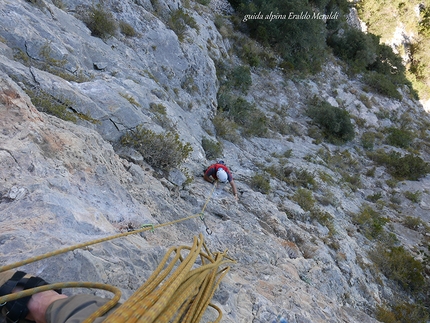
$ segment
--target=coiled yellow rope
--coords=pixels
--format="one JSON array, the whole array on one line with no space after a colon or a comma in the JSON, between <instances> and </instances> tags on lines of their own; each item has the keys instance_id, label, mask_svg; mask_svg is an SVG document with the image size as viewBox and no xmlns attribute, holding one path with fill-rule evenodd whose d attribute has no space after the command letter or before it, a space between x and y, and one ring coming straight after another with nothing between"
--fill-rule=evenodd
<instances>
[{"instance_id":1,"label":"coiled yellow rope","mask_svg":"<svg viewBox=\"0 0 430 323\"><path fill-rule=\"evenodd\" d=\"M215 322L220 322L222 315L221 310L210 302L217 287L222 279L229 271L230 267L219 269L223 264L236 262L225 255L227 251L213 255L209 250L204 242L203 237L200 233L199 238L194 237L194 242L191 248L184 246L170 248L157 268L149 278L129 299L106 318L103 322L112 323L132 323L139 322L150 323L154 322L161 323L173 322L190 323L199 323L208 306L213 307L218 313L218 317ZM53 289L80 287L102 289L114 293L114 297L92 314L84 323L92 323L96 318L105 314L117 304L121 296L121 291L116 287L105 284L86 282L67 282L47 285L0 297L0 304L40 292ZM205 209L216 185L206 200L201 213L177 220L111 236L72 246L34 257L8 265L0 267L0 272L19 267L30 263L91 245L173 224L197 217L202 217ZM192 269L199 255L202 263L200 267ZM182 254L183 250L189 250L187 257L183 259ZM174 253L174 257L166 268L166 264ZM176 269L172 271L176 265Z\"/></svg>"}]
</instances>

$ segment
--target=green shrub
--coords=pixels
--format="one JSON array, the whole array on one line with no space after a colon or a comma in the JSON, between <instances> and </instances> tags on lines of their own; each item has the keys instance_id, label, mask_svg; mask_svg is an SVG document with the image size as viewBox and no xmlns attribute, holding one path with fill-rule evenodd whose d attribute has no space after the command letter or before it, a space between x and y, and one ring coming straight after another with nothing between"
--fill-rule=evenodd
<instances>
[{"instance_id":1,"label":"green shrub","mask_svg":"<svg viewBox=\"0 0 430 323\"><path fill-rule=\"evenodd\" d=\"M426 162L420 157L412 154L408 154L404 156L397 152L393 152L387 153L381 149L376 152L372 153L368 153L368 156L379 164L386 166L388 172L394 177L399 180L411 180L415 181L427 175L430 171L430 165Z\"/></svg>"},{"instance_id":2,"label":"green shrub","mask_svg":"<svg viewBox=\"0 0 430 323\"><path fill-rule=\"evenodd\" d=\"M250 186L255 190L264 194L268 194L269 193L271 188L270 183L270 178L264 174L255 174L251 179Z\"/></svg>"},{"instance_id":3,"label":"green shrub","mask_svg":"<svg viewBox=\"0 0 430 323\"><path fill-rule=\"evenodd\" d=\"M139 102L131 95L127 93L121 93L120 91L119 95L123 97L125 99L132 105L139 107L141 106Z\"/></svg>"},{"instance_id":4,"label":"green shrub","mask_svg":"<svg viewBox=\"0 0 430 323\"><path fill-rule=\"evenodd\" d=\"M38 88L31 89L33 90L27 89L26 91L35 107L40 111L48 113L66 121L70 121L76 123L77 119L76 115L68 109L72 106L72 102L69 100L61 98L57 98Z\"/></svg>"},{"instance_id":5,"label":"green shrub","mask_svg":"<svg viewBox=\"0 0 430 323\"><path fill-rule=\"evenodd\" d=\"M271 176L280 180L288 183L289 182L289 178L293 170L292 168L283 166L281 165L272 165L264 168L265 171Z\"/></svg>"},{"instance_id":6,"label":"green shrub","mask_svg":"<svg viewBox=\"0 0 430 323\"><path fill-rule=\"evenodd\" d=\"M40 8L45 8L46 6L46 5L43 0L27 0L27 2L29 2L35 5Z\"/></svg>"},{"instance_id":7,"label":"green shrub","mask_svg":"<svg viewBox=\"0 0 430 323\"><path fill-rule=\"evenodd\" d=\"M367 196L366 198L367 200L372 202L374 203L381 199L382 198L382 194L383 193L380 192L376 193L372 195Z\"/></svg>"},{"instance_id":8,"label":"green shrub","mask_svg":"<svg viewBox=\"0 0 430 323\"><path fill-rule=\"evenodd\" d=\"M388 323L400 323L400 322L396 320L395 314L389 309L385 307L378 305L377 304L376 310L375 317L379 322Z\"/></svg>"},{"instance_id":9,"label":"green shrub","mask_svg":"<svg viewBox=\"0 0 430 323\"><path fill-rule=\"evenodd\" d=\"M407 192L404 192L405 197L411 201L415 203L419 203L421 198L422 193L420 191L416 191L415 193L409 191L405 191Z\"/></svg>"},{"instance_id":10,"label":"green shrub","mask_svg":"<svg viewBox=\"0 0 430 323\"><path fill-rule=\"evenodd\" d=\"M124 21L120 21L119 24L119 26L121 33L128 37L133 37L137 36L137 33L133 26L132 26L128 23Z\"/></svg>"},{"instance_id":11,"label":"green shrub","mask_svg":"<svg viewBox=\"0 0 430 323\"><path fill-rule=\"evenodd\" d=\"M226 85L224 86L228 87L230 85L234 88L239 90L245 93L247 93L249 89L252 84L252 80L250 70L250 68L246 66L241 66L234 67L233 69L229 74L227 78L228 80Z\"/></svg>"},{"instance_id":12,"label":"green shrub","mask_svg":"<svg viewBox=\"0 0 430 323\"><path fill-rule=\"evenodd\" d=\"M398 100L402 100L402 96L397 89L397 85L392 82L389 77L383 74L375 72L369 72L365 74L363 79L364 83L368 85L378 93Z\"/></svg>"},{"instance_id":13,"label":"green shrub","mask_svg":"<svg viewBox=\"0 0 430 323\"><path fill-rule=\"evenodd\" d=\"M63 2L62 0L52 0L52 3L58 8L62 10L66 9L66 7Z\"/></svg>"},{"instance_id":14,"label":"green shrub","mask_svg":"<svg viewBox=\"0 0 430 323\"><path fill-rule=\"evenodd\" d=\"M404 220L402 222L404 226L412 230L413 230L417 231L422 224L423 226L424 222L418 217L406 216Z\"/></svg>"},{"instance_id":15,"label":"green shrub","mask_svg":"<svg viewBox=\"0 0 430 323\"><path fill-rule=\"evenodd\" d=\"M371 259L386 277L398 283L405 290L414 292L418 292L425 287L425 280L423 274L424 269L422 263L409 254L402 246L395 247L395 246L388 247L383 244L379 244L376 248L371 251L369 255Z\"/></svg>"},{"instance_id":16,"label":"green shrub","mask_svg":"<svg viewBox=\"0 0 430 323\"><path fill-rule=\"evenodd\" d=\"M287 19L290 13L310 12L311 14L314 10L314 6L306 1L282 1L278 0L260 1L234 0L230 2L237 11L237 15L241 17L241 21L247 15L260 12L265 16L270 13L284 15L281 19L249 19L244 23L251 36L265 46L270 46L279 53L282 58L293 68L298 70L315 72L319 71L326 55L326 46L325 42L326 26L322 20L316 19ZM243 27L242 23L238 24L239 28ZM325 11L324 7L321 11Z\"/></svg>"},{"instance_id":17,"label":"green shrub","mask_svg":"<svg viewBox=\"0 0 430 323\"><path fill-rule=\"evenodd\" d=\"M221 156L223 148L220 142L211 140L205 137L203 138L202 139L202 146L205 152L206 158L209 159L215 159Z\"/></svg>"},{"instance_id":18,"label":"green shrub","mask_svg":"<svg viewBox=\"0 0 430 323\"><path fill-rule=\"evenodd\" d=\"M296 179L293 181L295 186L301 186L308 189L316 189L317 187L317 183L315 179L315 174L311 173L305 169L301 169L295 172Z\"/></svg>"},{"instance_id":19,"label":"green shrub","mask_svg":"<svg viewBox=\"0 0 430 323\"><path fill-rule=\"evenodd\" d=\"M408 323L412 322L417 323L427 323L429 319L428 308L426 311L426 307L420 304L416 304L412 303L402 302L403 303L398 303L393 306L392 310L397 320L401 323Z\"/></svg>"},{"instance_id":20,"label":"green shrub","mask_svg":"<svg viewBox=\"0 0 430 323\"><path fill-rule=\"evenodd\" d=\"M345 182L349 184L350 189L355 192L358 189L362 187L361 177L359 173L353 174L352 174L345 172L341 172L342 178Z\"/></svg>"},{"instance_id":21,"label":"green shrub","mask_svg":"<svg viewBox=\"0 0 430 323\"><path fill-rule=\"evenodd\" d=\"M312 120L322 128L325 136L328 140L334 143L341 143L352 140L355 135L353 126L349 114L346 110L332 106L327 101L321 101L316 98L314 98L311 102L307 110L308 116L312 118Z\"/></svg>"},{"instance_id":22,"label":"green shrub","mask_svg":"<svg viewBox=\"0 0 430 323\"><path fill-rule=\"evenodd\" d=\"M229 93L220 93L218 99L219 108L223 111L225 115L241 127L243 136L256 136L263 137L268 131L267 125L268 121L264 113L253 104L250 103L242 97L237 97Z\"/></svg>"},{"instance_id":23,"label":"green shrub","mask_svg":"<svg viewBox=\"0 0 430 323\"><path fill-rule=\"evenodd\" d=\"M152 102L148 105L150 106L150 110L154 112L155 113L162 115L166 115L166 108L162 103L158 103Z\"/></svg>"},{"instance_id":24,"label":"green shrub","mask_svg":"<svg viewBox=\"0 0 430 323\"><path fill-rule=\"evenodd\" d=\"M329 213L316 208L311 209L311 219L315 220L322 225L328 228L331 235L334 235L336 232L334 225L333 219L334 219L332 215Z\"/></svg>"},{"instance_id":25,"label":"green shrub","mask_svg":"<svg viewBox=\"0 0 430 323\"><path fill-rule=\"evenodd\" d=\"M115 20L110 12L104 9L100 3L95 6L91 7L86 17L84 17L84 22L90 30L93 36L98 37L104 39L114 36L117 29L117 25Z\"/></svg>"},{"instance_id":26,"label":"green shrub","mask_svg":"<svg viewBox=\"0 0 430 323\"><path fill-rule=\"evenodd\" d=\"M388 128L389 135L388 133L387 140L388 144L394 146L402 148L406 148L410 147L411 144L414 138L414 137L411 131L401 129L393 128Z\"/></svg>"},{"instance_id":27,"label":"green shrub","mask_svg":"<svg viewBox=\"0 0 430 323\"><path fill-rule=\"evenodd\" d=\"M378 238L382 236L384 232L384 226L389 220L383 217L369 206L364 206L360 213L353 216L353 222L358 225L363 233L367 238L372 240Z\"/></svg>"},{"instance_id":28,"label":"green shrub","mask_svg":"<svg viewBox=\"0 0 430 323\"><path fill-rule=\"evenodd\" d=\"M376 319L381 322L386 323L412 323L410 322L419 323L428 323L429 315L424 306L420 304L409 303L405 302L400 302L390 306L386 306L382 307L377 305L376 314Z\"/></svg>"},{"instance_id":29,"label":"green shrub","mask_svg":"<svg viewBox=\"0 0 430 323\"><path fill-rule=\"evenodd\" d=\"M292 200L296 201L301 208L305 211L310 211L314 208L315 202L315 200L313 196L312 191L303 188L299 188L294 195L293 194Z\"/></svg>"},{"instance_id":30,"label":"green shrub","mask_svg":"<svg viewBox=\"0 0 430 323\"><path fill-rule=\"evenodd\" d=\"M282 135L287 135L291 133L292 132L291 125L287 123L285 119L276 114L274 114L268 121L268 125L271 130Z\"/></svg>"},{"instance_id":31,"label":"green shrub","mask_svg":"<svg viewBox=\"0 0 430 323\"><path fill-rule=\"evenodd\" d=\"M218 113L214 118L212 121L216 131L217 136L219 136L224 139L234 143L238 143L242 140L239 134L238 133L238 125L233 121L227 118L225 114L223 113Z\"/></svg>"},{"instance_id":32,"label":"green shrub","mask_svg":"<svg viewBox=\"0 0 430 323\"><path fill-rule=\"evenodd\" d=\"M168 20L168 25L176 34L179 40L182 41L184 40L186 29L187 31L187 26L188 26L197 30L199 29L197 24L194 18L188 14L181 8L182 9L175 10L170 17L169 22Z\"/></svg>"},{"instance_id":33,"label":"green shrub","mask_svg":"<svg viewBox=\"0 0 430 323\"><path fill-rule=\"evenodd\" d=\"M188 157L192 150L190 142L185 144L180 141L178 133L168 132L158 134L149 129L145 129L141 126L139 126L128 132L121 138L121 143L124 145L130 146L138 150L146 161L153 167L163 170L169 170L178 166Z\"/></svg>"},{"instance_id":34,"label":"green shrub","mask_svg":"<svg viewBox=\"0 0 430 323\"><path fill-rule=\"evenodd\" d=\"M361 138L361 143L364 149L369 150L373 150L375 142L375 134L371 132L364 132Z\"/></svg>"},{"instance_id":35,"label":"green shrub","mask_svg":"<svg viewBox=\"0 0 430 323\"><path fill-rule=\"evenodd\" d=\"M366 34L363 32L354 28L347 29L343 35L335 34L328 38L328 45L332 47L334 54L343 60L349 63L349 67L355 72L360 72L365 70L367 66L375 62L375 59L377 48L379 41L378 37L372 34Z\"/></svg>"}]
</instances>

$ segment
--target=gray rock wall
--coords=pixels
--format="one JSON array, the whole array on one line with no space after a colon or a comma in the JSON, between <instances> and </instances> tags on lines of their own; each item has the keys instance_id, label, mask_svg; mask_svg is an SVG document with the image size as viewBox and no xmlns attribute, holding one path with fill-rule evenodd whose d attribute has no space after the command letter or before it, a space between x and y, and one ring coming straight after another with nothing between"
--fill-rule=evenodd
<instances>
[{"instance_id":1,"label":"gray rock wall","mask_svg":"<svg viewBox=\"0 0 430 323\"><path fill-rule=\"evenodd\" d=\"M184 5L178 1L159 2L143 1L105 1L116 21L126 21L138 32L136 37L126 37L119 33L104 40L94 37L81 20L87 1L63 0L61 9L46 0L41 7L23 0L3 0L0 5L0 261L5 264L56 249L149 224L165 223L199 213L213 188L200 177L202 169L212 161L206 160L201 143L202 136L214 138L211 120L216 112L218 84L214 59L238 60L232 54L233 40L222 36L214 25L214 10L228 11L221 0L206 7L192 2L186 10L196 21L199 29L187 28L182 42L167 25L168 14ZM315 322L372 322L376 305L404 296L381 274L374 271L367 252L372 246L360 232L351 215L358 212L372 194L381 193L384 202L371 204L391 221L390 232L395 233L409 250L414 250L428 240L428 232L407 229L402 222L405 213L429 223L429 178L403 182L393 189L385 182L391 178L383 167L375 167L375 177L364 175L375 166L362 151L360 140L362 134L395 126L410 113L410 128L425 133L428 117L419 104L406 96L401 102L366 92L358 79L350 79L335 62L328 62L321 73L304 80L286 80L281 71L252 69L253 84L246 98L269 117L279 115L288 128L286 133L271 132L264 138L250 137L234 143L224 140L222 157L232 169L241 197L236 203L228 186L220 186L214 191L205 213L205 222L214 234L207 236L204 223L199 218L142 234L90 247L27 266L23 269L39 275L50 281L87 280L112 284L122 289L124 300L150 275L170 245L192 244L192 237L203 232L210 248L217 251L226 249L237 262L221 284L214 298L225 314L222 322L271 322L280 316L292 323ZM191 143L193 152L183 165L192 177L192 183L185 185L185 172L177 169L164 178L134 151L116 147L121 135L140 124L155 131L176 130L183 141ZM356 127L356 139L342 147L318 142L309 136L309 119L304 112L308 99L315 95L350 112ZM316 181L313 194L320 208L331 215L335 234L300 207L293 197L301 185L295 176L301 170L307 170ZM73 124L36 110L25 90L36 90L68 105L69 111L86 114L99 122L79 121ZM271 176L269 194L258 193L250 183L250 178L267 166L275 165L290 150L285 167L294 171L290 183ZM422 191L420 203L413 203L402 196L407 191ZM358 176L361 186L354 187L345 181L345 173ZM150 105L163 105L167 111L162 120ZM340 160L324 161L324 155L343 156ZM402 202L395 208L389 207L393 196ZM423 147L422 154L428 160L428 152ZM214 313L208 312L207 319L213 319Z\"/></svg>"}]
</instances>

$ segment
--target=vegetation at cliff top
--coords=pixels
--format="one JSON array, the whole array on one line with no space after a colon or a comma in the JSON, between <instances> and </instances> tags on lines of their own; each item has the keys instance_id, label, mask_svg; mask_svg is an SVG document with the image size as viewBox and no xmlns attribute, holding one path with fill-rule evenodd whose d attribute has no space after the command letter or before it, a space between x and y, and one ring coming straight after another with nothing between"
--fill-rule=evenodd
<instances>
[{"instance_id":1,"label":"vegetation at cliff top","mask_svg":"<svg viewBox=\"0 0 430 323\"><path fill-rule=\"evenodd\" d=\"M399 32L399 28L403 28L405 33L414 37L404 37L397 45L397 49L400 55L404 56L406 63L406 74L413 84L415 89L418 91L421 98L426 99L430 98L430 52L428 49L430 45L430 0L423 1L417 0L406 1L400 0L387 1L367 0L363 0L357 3L358 12L361 18L366 24L370 33L380 36L382 42L388 42Z\"/></svg>"},{"instance_id":2,"label":"vegetation at cliff top","mask_svg":"<svg viewBox=\"0 0 430 323\"><path fill-rule=\"evenodd\" d=\"M305 2L298 0L287 1L283 0L271 0L267 1L257 0L252 1L242 0L231 0L230 2L237 11L236 25L239 30L247 33L263 45L274 49L283 60L278 66L286 70L315 73L321 70L321 68L331 51L348 64L348 68L351 73L362 73L367 75L364 80L374 91L400 100L401 96L396 88L404 84L410 87L413 95L415 95L410 82L406 77L406 71L401 58L393 52L391 48L380 43L379 37L374 34L364 33L348 25L346 21L351 5L347 0L316 0ZM290 13L329 14L333 12L338 13L338 19L334 19L325 21L321 19L286 19ZM259 15L263 18L243 20L244 15ZM271 19L269 15L276 16L285 18Z\"/></svg>"}]
</instances>

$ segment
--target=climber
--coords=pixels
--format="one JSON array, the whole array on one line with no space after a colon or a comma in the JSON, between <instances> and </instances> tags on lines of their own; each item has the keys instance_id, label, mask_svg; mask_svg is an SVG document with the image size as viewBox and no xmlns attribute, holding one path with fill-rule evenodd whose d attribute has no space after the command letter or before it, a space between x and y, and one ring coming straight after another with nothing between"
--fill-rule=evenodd
<instances>
[{"instance_id":1,"label":"climber","mask_svg":"<svg viewBox=\"0 0 430 323\"><path fill-rule=\"evenodd\" d=\"M28 323L32 322L41 323L55 323L82 322L87 318L95 311L109 300L94 295L80 294L69 297L60 293L62 291L47 290L27 297L1 304L0 305L1 314L7 318L7 322L13 322ZM38 277L33 277L21 271L6 271L0 273L0 296L4 296L8 294L18 292L24 289L28 289L48 284L42 279ZM102 322L105 317L95 319L95 323Z\"/></svg>"},{"instance_id":2,"label":"climber","mask_svg":"<svg viewBox=\"0 0 430 323\"><path fill-rule=\"evenodd\" d=\"M215 184L217 180L218 181L222 183L226 183L228 181L230 184L232 188L234 196L237 201L238 198L237 189L230 170L225 165L224 161L221 160L217 163L213 164L203 171L204 175L203 176L205 180L213 184Z\"/></svg>"}]
</instances>

